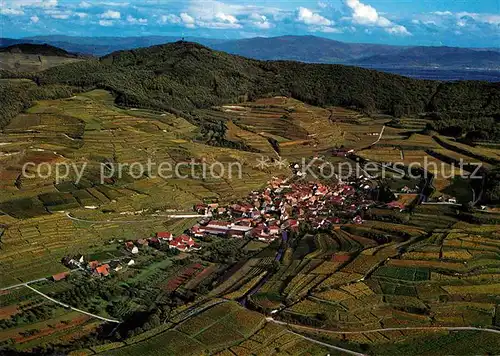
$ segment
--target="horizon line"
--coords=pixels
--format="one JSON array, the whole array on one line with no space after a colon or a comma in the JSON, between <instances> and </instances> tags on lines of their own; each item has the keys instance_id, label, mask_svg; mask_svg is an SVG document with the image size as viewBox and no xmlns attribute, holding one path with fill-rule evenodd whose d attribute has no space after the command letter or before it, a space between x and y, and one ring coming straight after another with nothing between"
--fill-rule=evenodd
<instances>
[{"instance_id":1,"label":"horizon line","mask_svg":"<svg viewBox=\"0 0 500 356\"><path fill-rule=\"evenodd\" d=\"M317 38L333 42L349 44L358 44L375 45L406 48L415 47L440 48L453 48L476 49L493 49L500 50L500 46L482 47L470 47L446 45L429 45L415 44L409 45L393 44L389 44L381 42L367 42L345 41L337 40L326 37L314 35L298 35L288 34L276 36L260 36L241 38L227 38L211 37L197 36L157 35L153 34L149 35L129 36L122 36L118 35L114 36L96 36L80 35L46 34L48 35L40 34L39 35L19 37L0 37L0 39L27 40L39 37L55 37L78 38L89 38L87 39L96 38L140 38L161 37L170 38L179 37L179 42L184 38L191 38L211 40L217 40L225 42L250 40L253 39L273 39L287 37L303 37Z\"/></svg>"}]
</instances>

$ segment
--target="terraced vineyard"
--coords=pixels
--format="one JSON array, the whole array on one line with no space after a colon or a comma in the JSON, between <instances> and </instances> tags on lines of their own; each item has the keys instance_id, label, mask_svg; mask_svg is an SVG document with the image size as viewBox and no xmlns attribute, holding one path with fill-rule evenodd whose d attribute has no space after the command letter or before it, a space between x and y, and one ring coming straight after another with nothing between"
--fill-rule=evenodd
<instances>
[{"instance_id":1,"label":"terraced vineyard","mask_svg":"<svg viewBox=\"0 0 500 356\"><path fill-rule=\"evenodd\" d=\"M161 217L146 219L142 216L128 214L133 212L163 210L190 211L193 205L208 198L230 201L264 185L274 170L263 171L254 167L259 154L237 150L210 146L193 141L197 128L183 119L166 114L135 110L123 110L114 106L112 96L107 91L97 90L64 100L42 101L14 119L0 136L2 142L0 160L1 167L0 209L5 215L0 216L0 222L6 227L2 237L2 252L0 259L3 286L47 276L65 270L59 262L63 256L83 251L93 244L119 238L136 239L165 228L181 232L193 223L189 220L183 229L176 228L178 221L167 221L165 227ZM243 179L172 179L152 178L132 179L126 175L115 182L100 182L99 164L107 159L120 163L140 162L146 166L148 159L154 162L166 162L170 164L197 159L241 162ZM75 171L56 185L54 174L44 179L22 177L22 167L27 162L44 163L53 170L58 163L76 164L79 170L86 164L83 175L77 184ZM74 216L84 220L102 222L98 224L70 221L65 214L69 209ZM138 220L135 224L120 223L129 220ZM99 209L89 209L84 207L99 207ZM107 224L104 220L114 221Z\"/></svg>"},{"instance_id":2,"label":"terraced vineyard","mask_svg":"<svg viewBox=\"0 0 500 356\"><path fill-rule=\"evenodd\" d=\"M117 345L112 354L122 355L135 350L151 349L150 354L156 354L159 347L176 348L170 351L177 354L181 346L184 354L197 354L204 350L219 355L234 354L298 354L300 348L316 355L332 351L323 344L315 344L304 337L362 353L384 354L386 349L411 355L420 354L421 348L411 348L430 339L443 347L437 354L448 354L455 351L454 345L466 336L478 341L485 352L493 352L500 344L498 335L474 331L451 331L446 328L461 327L498 328L497 312L499 285L495 282L500 276L500 241L496 225L478 225L456 222L447 227L437 227L429 231L406 225L391 224L374 221L368 223L394 235L392 241L380 243L351 234L341 230L313 235L300 233L291 239L278 269L267 278L257 293L253 294L247 306L273 316L265 320L260 313L247 311L237 304L219 299L217 306L207 308L201 304L197 307L201 312L186 319L182 311L177 320L187 320L165 331L158 329L158 333L149 340ZM215 294L225 294L225 298L238 299L266 274L258 275L263 259L251 259L226 281ZM463 345L462 354L475 354L471 345ZM235 285L239 287L228 294L228 287Z\"/></svg>"},{"instance_id":3,"label":"terraced vineyard","mask_svg":"<svg viewBox=\"0 0 500 356\"><path fill-rule=\"evenodd\" d=\"M423 180L402 179L391 186L406 209L389 209L382 201L364 210L361 201L353 205L362 220L314 228L300 220L298 229L270 244L246 238L230 239L210 235L196 240L203 245L201 252L176 254L167 247L141 246L141 254L131 255L122 242L148 238L163 230L179 235L198 222L198 218L169 219L169 213L192 213L192 206L201 202L233 203L251 191L260 191L274 175L289 179L292 169L271 164L280 157L291 163L302 157L321 157L337 163L363 158L374 162L443 163L449 178L436 176L432 181L435 196L444 194L468 201L468 194L483 193L469 182L456 180L452 163L462 159L480 159L488 170L495 165L497 147L469 146L452 139L423 132L425 121L397 120L383 115L370 117L348 109L314 107L289 98L277 97L192 111L196 115L227 125L221 144L208 141L195 121L164 112L118 108L110 92L96 90L66 99L42 101L12 120L1 134L0 185L1 286L6 287L67 271L60 258L83 255L103 261L124 255L137 261L109 278L69 276L66 281L33 283L42 292L93 311L95 315L121 319L117 329L51 304L37 294L16 289L2 292L2 345L25 351L53 343L67 351L75 340L82 341L82 349L73 355L188 354L245 355L322 354L340 352L336 347L378 355L390 350L410 355L420 353L409 344L421 345L428 338L445 354L454 352L454 341L466 348L462 336L444 328L471 326L494 329L500 327L498 316L500 264L499 214L453 203L420 204ZM101 163L147 163L148 159L174 164L191 160L213 162L238 162L243 166L242 179L166 179L146 175L99 180ZM52 168L58 163L76 163L87 168L78 183L74 172L59 183L53 178L23 178L20 173L25 162L45 163ZM464 330L474 340L483 340L480 349L489 354L500 347L499 336ZM102 337L102 344L85 344L87 335ZM261 157L269 158L270 165L263 170L255 165ZM367 180L368 188L386 181ZM475 354L470 345L463 353ZM16 318L16 327L8 326Z\"/></svg>"}]
</instances>

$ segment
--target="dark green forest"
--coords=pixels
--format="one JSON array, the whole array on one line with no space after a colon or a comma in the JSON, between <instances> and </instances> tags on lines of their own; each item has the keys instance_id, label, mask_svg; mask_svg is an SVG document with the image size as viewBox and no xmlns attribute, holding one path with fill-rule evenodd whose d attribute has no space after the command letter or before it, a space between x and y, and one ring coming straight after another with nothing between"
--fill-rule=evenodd
<instances>
[{"instance_id":1,"label":"dark green forest","mask_svg":"<svg viewBox=\"0 0 500 356\"><path fill-rule=\"evenodd\" d=\"M458 112L473 117L490 117L496 120L500 114L500 83L470 82L443 83L409 78L350 66L302 63L286 61L258 61L211 50L198 44L186 42L173 43L134 50L116 52L101 58L55 67L37 74L15 74L4 72L0 74L3 78L12 77L22 77L32 79L38 87L22 95L2 95L2 122L4 123L33 100L52 95L56 96L68 91L102 88L114 92L118 105L164 110L193 116L195 109L272 95L287 95L311 104L322 106L332 105L356 108L367 113L385 113L397 116L412 115L427 112L443 114ZM64 86L61 90L53 88ZM43 95L38 91L46 91Z\"/></svg>"}]
</instances>

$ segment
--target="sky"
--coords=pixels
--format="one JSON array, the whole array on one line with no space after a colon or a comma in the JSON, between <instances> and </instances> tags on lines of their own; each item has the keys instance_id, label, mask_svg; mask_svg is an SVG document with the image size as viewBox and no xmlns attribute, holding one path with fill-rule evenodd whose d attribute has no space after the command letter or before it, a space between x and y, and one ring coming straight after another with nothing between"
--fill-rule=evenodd
<instances>
[{"instance_id":1,"label":"sky","mask_svg":"<svg viewBox=\"0 0 500 356\"><path fill-rule=\"evenodd\" d=\"M0 36L14 38L42 35L99 36L142 36L159 35L184 37L188 36L228 39L290 35L314 35L347 42L382 43L400 45L450 46L471 47L500 47L500 0L275 0L271 1L257 0L119 0L100 1L87 0L0 0Z\"/></svg>"}]
</instances>

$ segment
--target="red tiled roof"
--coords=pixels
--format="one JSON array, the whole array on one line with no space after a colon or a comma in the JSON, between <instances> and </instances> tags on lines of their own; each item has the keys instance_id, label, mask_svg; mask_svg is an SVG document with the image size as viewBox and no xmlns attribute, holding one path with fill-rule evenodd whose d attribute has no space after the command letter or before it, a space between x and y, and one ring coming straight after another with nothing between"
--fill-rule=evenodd
<instances>
[{"instance_id":1,"label":"red tiled roof","mask_svg":"<svg viewBox=\"0 0 500 356\"><path fill-rule=\"evenodd\" d=\"M96 268L96 272L104 276L110 275L109 274L109 265L107 264L105 264Z\"/></svg>"},{"instance_id":2,"label":"red tiled roof","mask_svg":"<svg viewBox=\"0 0 500 356\"><path fill-rule=\"evenodd\" d=\"M172 233L170 232L157 232L156 236L159 238L164 238L168 239L172 237Z\"/></svg>"},{"instance_id":3,"label":"red tiled roof","mask_svg":"<svg viewBox=\"0 0 500 356\"><path fill-rule=\"evenodd\" d=\"M69 274L69 272L61 272L63 273L56 274L52 276L53 280L55 281L59 281L65 279Z\"/></svg>"},{"instance_id":4,"label":"red tiled roof","mask_svg":"<svg viewBox=\"0 0 500 356\"><path fill-rule=\"evenodd\" d=\"M230 225L232 223L225 221L210 221L207 226L222 226L226 227Z\"/></svg>"}]
</instances>

